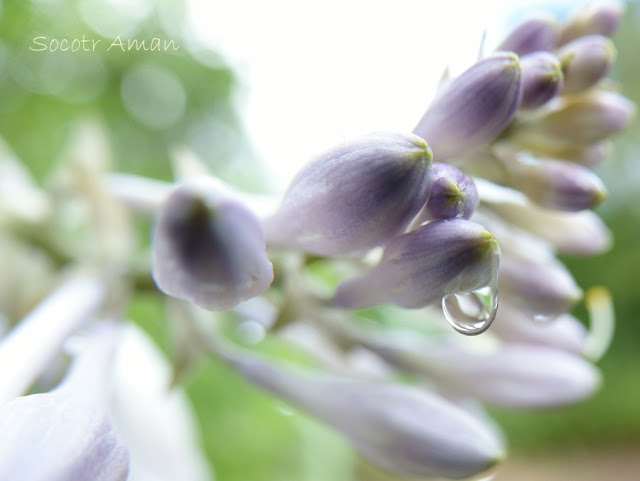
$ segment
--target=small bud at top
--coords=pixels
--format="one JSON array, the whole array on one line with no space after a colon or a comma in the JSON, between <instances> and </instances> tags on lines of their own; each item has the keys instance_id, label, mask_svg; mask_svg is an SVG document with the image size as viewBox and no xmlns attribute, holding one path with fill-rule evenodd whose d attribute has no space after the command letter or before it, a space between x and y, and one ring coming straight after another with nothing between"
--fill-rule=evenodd
<instances>
[{"instance_id":1,"label":"small bud at top","mask_svg":"<svg viewBox=\"0 0 640 481\"><path fill-rule=\"evenodd\" d=\"M520 102L520 64L517 56L511 53L497 53L476 63L448 84L443 92L439 93L414 129L414 133L424 138L428 141L436 160L441 162L468 152L490 141L498 135L510 121Z\"/></svg>"},{"instance_id":2,"label":"small bud at top","mask_svg":"<svg viewBox=\"0 0 640 481\"><path fill-rule=\"evenodd\" d=\"M386 243L389 239L402 232L427 200L432 154L423 138L410 134L376 133L362 136L327 151L301 170L293 180L278 211L264 222L267 241L271 244L290 246L321 255L334 255L361 252Z\"/></svg>"},{"instance_id":3,"label":"small bud at top","mask_svg":"<svg viewBox=\"0 0 640 481\"><path fill-rule=\"evenodd\" d=\"M564 75L564 83L563 94L572 94L580 92L594 85L608 73L616 57L616 50L613 43L609 38L599 35L590 35L579 38L568 43L558 50L557 55L561 62Z\"/></svg>"},{"instance_id":4,"label":"small bud at top","mask_svg":"<svg viewBox=\"0 0 640 481\"><path fill-rule=\"evenodd\" d=\"M188 300L204 308L216 310L225 310L261 293L268 288L273 279L273 268L267 257L262 228L257 218L245 206L217 188L204 180L179 186L171 194L159 212L153 236L153 276L159 288L169 295Z\"/></svg>"},{"instance_id":5,"label":"small bud at top","mask_svg":"<svg viewBox=\"0 0 640 481\"><path fill-rule=\"evenodd\" d=\"M563 83L563 74L560 62L554 55L549 52L539 51L521 57L522 79L522 98L520 108L533 109L538 108L553 98L561 90Z\"/></svg>"},{"instance_id":6,"label":"small bud at top","mask_svg":"<svg viewBox=\"0 0 640 481\"><path fill-rule=\"evenodd\" d=\"M558 27L556 23L550 19L540 18L535 18L526 21L517 26L503 41L496 50L509 51L522 55L538 51L549 51L553 49L558 35Z\"/></svg>"},{"instance_id":7,"label":"small bud at top","mask_svg":"<svg viewBox=\"0 0 640 481\"><path fill-rule=\"evenodd\" d=\"M500 249L495 238L480 225L464 219L448 219L431 222L392 240L386 247L380 263L369 271L340 285L333 300L337 306L351 308L360 308L388 302L407 308L420 308L441 300L450 294L463 293L495 285L500 257Z\"/></svg>"},{"instance_id":8,"label":"small bud at top","mask_svg":"<svg viewBox=\"0 0 640 481\"><path fill-rule=\"evenodd\" d=\"M619 25L624 9L623 5L615 3L610 3L603 5L595 5L587 7L582 10L564 25L559 34L557 45L561 46L572 40L585 35L597 34L611 37L616 31Z\"/></svg>"},{"instance_id":9,"label":"small bud at top","mask_svg":"<svg viewBox=\"0 0 640 481\"><path fill-rule=\"evenodd\" d=\"M443 163L434 163L432 169L432 178L429 198L426 205L418 216L417 221L421 223L426 220L442 219L460 217L469 219L480 201L472 179L459 169L449 164Z\"/></svg>"}]
</instances>

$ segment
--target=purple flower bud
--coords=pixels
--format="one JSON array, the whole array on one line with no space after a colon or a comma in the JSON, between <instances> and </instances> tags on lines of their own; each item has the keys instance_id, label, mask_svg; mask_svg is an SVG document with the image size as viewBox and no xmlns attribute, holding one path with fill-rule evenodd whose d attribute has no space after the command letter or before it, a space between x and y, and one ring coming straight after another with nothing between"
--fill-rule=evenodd
<instances>
[{"instance_id":1,"label":"purple flower bud","mask_svg":"<svg viewBox=\"0 0 640 481\"><path fill-rule=\"evenodd\" d=\"M379 467L396 475L415 477L431 476L455 479L466 478L489 469L499 461L504 451L501 438L492 427L464 410L433 394L408 385L365 381L282 367L255 358L235 361L236 366L253 382L334 427L348 438L360 454Z\"/></svg>"},{"instance_id":2,"label":"purple flower bud","mask_svg":"<svg viewBox=\"0 0 640 481\"><path fill-rule=\"evenodd\" d=\"M259 220L244 205L232 198L230 194L203 180L181 185L172 192L159 212L153 235L153 277L159 288L169 295L188 300L206 309L225 310L261 293L267 289L273 280L273 268L267 257L262 229Z\"/></svg>"},{"instance_id":3,"label":"purple flower bud","mask_svg":"<svg viewBox=\"0 0 640 481\"><path fill-rule=\"evenodd\" d=\"M414 344L404 346L396 346L386 349L385 357L406 370L425 375L446 391L465 396L472 396L483 401L502 406L536 408L558 406L575 402L591 395L600 384L600 375L592 364L574 354L544 346L505 344L490 352L477 352L452 343Z\"/></svg>"},{"instance_id":4,"label":"purple flower bud","mask_svg":"<svg viewBox=\"0 0 640 481\"><path fill-rule=\"evenodd\" d=\"M480 201L472 179L459 169L449 164L441 163L434 163L432 168L430 194L427 203L414 223L420 223L427 220L461 217L469 219Z\"/></svg>"},{"instance_id":5,"label":"purple flower bud","mask_svg":"<svg viewBox=\"0 0 640 481\"><path fill-rule=\"evenodd\" d=\"M598 176L588 168L569 162L554 160L538 160L532 157L525 159L519 158L505 164L509 177L509 184L524 193L531 200L540 206L567 211L578 211L593 208L603 201L607 194L606 188Z\"/></svg>"},{"instance_id":6,"label":"purple flower bud","mask_svg":"<svg viewBox=\"0 0 640 481\"><path fill-rule=\"evenodd\" d=\"M383 244L391 238L401 233L425 203L428 195L429 177L432 154L424 140L412 134L376 133L363 136L338 146L321 155L299 172L292 182L278 211L270 218L265 221L266 236L269 243L294 247L322 255L336 255L364 251Z\"/></svg>"},{"instance_id":7,"label":"purple flower bud","mask_svg":"<svg viewBox=\"0 0 640 481\"><path fill-rule=\"evenodd\" d=\"M547 241L557 249L560 253L574 255L594 255L605 251L611 246L611 235L606 226L596 214L589 210L572 213L545 209L531 204L505 203L491 203L491 209L497 213L506 221L531 233ZM481 192L480 198L484 200Z\"/></svg>"},{"instance_id":8,"label":"purple flower bud","mask_svg":"<svg viewBox=\"0 0 640 481\"><path fill-rule=\"evenodd\" d=\"M526 144L547 143L561 148L572 144L590 144L601 141L625 128L633 116L635 111L634 104L627 98L617 93L605 91L596 91L589 94L565 99L536 119L519 125L512 134L518 142L522 141Z\"/></svg>"},{"instance_id":9,"label":"purple flower bud","mask_svg":"<svg viewBox=\"0 0 640 481\"><path fill-rule=\"evenodd\" d=\"M497 50L514 52L519 55L524 55L538 51L549 51L553 49L558 35L558 27L556 23L550 19L540 18L534 18L526 21L516 27L505 39L499 46Z\"/></svg>"},{"instance_id":10,"label":"purple flower bud","mask_svg":"<svg viewBox=\"0 0 640 481\"><path fill-rule=\"evenodd\" d=\"M500 249L495 238L480 225L464 219L448 219L431 222L392 240L386 247L380 263L371 270L345 282L339 286L334 299L336 305L348 308L361 308L388 302L407 308L419 308L439 301L450 294L464 293L495 285L500 257Z\"/></svg>"},{"instance_id":11,"label":"purple flower bud","mask_svg":"<svg viewBox=\"0 0 640 481\"><path fill-rule=\"evenodd\" d=\"M518 142L516 143L508 142L512 148L517 144L537 156L564 160L583 165L592 168L601 164L603 160L609 156L611 151L611 144L609 140L605 140L588 145L578 145L562 144L546 142Z\"/></svg>"},{"instance_id":12,"label":"purple flower bud","mask_svg":"<svg viewBox=\"0 0 640 481\"><path fill-rule=\"evenodd\" d=\"M0 406L0 479L13 480L57 480L80 481L88 480L125 481L128 474L129 456L109 418L107 389L115 337L111 329L102 329L92 336L90 342L74 362L70 373L60 386L50 392L19 397Z\"/></svg>"},{"instance_id":13,"label":"purple flower bud","mask_svg":"<svg viewBox=\"0 0 640 481\"><path fill-rule=\"evenodd\" d=\"M566 267L554 258L546 259L545 262L507 256L503 256L500 266L499 279L499 289L501 298L538 319L543 319L555 317L570 311L573 307L582 297L582 291L577 285Z\"/></svg>"},{"instance_id":14,"label":"purple flower bud","mask_svg":"<svg viewBox=\"0 0 640 481\"><path fill-rule=\"evenodd\" d=\"M590 210L585 210L578 212L565 212L543 208L529 202L522 193L507 187L502 187L480 179L475 179L481 201L502 219L502 223L520 228L549 243L560 253L574 255L592 255L602 253L611 246L611 234L600 218ZM501 244L504 239L499 236ZM492 224L491 231L495 230Z\"/></svg>"},{"instance_id":15,"label":"purple flower bud","mask_svg":"<svg viewBox=\"0 0 640 481\"><path fill-rule=\"evenodd\" d=\"M536 322L532 317L512 306L503 299L490 331L501 339L510 343L542 345L580 355L583 349L587 335L587 329L579 320L569 314L565 314L547 322Z\"/></svg>"},{"instance_id":16,"label":"purple flower bud","mask_svg":"<svg viewBox=\"0 0 640 481\"><path fill-rule=\"evenodd\" d=\"M586 7L566 23L560 31L557 45L560 46L579 37L593 34L597 34L611 37L616 31L619 25L624 9L624 5L608 3L610 4L593 5Z\"/></svg>"},{"instance_id":17,"label":"purple flower bud","mask_svg":"<svg viewBox=\"0 0 640 481\"><path fill-rule=\"evenodd\" d=\"M431 104L414 130L415 134L427 139L437 161L444 161L470 151L490 141L499 134L510 121L519 104L520 98L520 64L517 56L511 53L498 53L479 61L447 85L443 92L438 95Z\"/></svg>"},{"instance_id":18,"label":"purple flower bud","mask_svg":"<svg viewBox=\"0 0 640 481\"><path fill-rule=\"evenodd\" d=\"M563 83L563 75L561 66L559 61L553 54L543 51L537 51L521 57L522 79L522 98L520 107L527 109L534 109L539 107L553 98L561 90Z\"/></svg>"},{"instance_id":19,"label":"purple flower bud","mask_svg":"<svg viewBox=\"0 0 640 481\"><path fill-rule=\"evenodd\" d=\"M556 53L562 64L562 69L564 76L564 83L563 94L572 94L580 92L594 85L607 75L616 57L616 50L614 44L609 38L599 35L588 35L574 40L561 47Z\"/></svg>"}]
</instances>

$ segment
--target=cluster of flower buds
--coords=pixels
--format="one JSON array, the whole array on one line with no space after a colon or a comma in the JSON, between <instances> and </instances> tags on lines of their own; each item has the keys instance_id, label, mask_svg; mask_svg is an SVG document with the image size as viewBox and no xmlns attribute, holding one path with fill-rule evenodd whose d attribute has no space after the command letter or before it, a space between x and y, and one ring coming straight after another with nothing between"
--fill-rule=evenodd
<instances>
[{"instance_id":1,"label":"cluster of flower buds","mask_svg":"<svg viewBox=\"0 0 640 481\"><path fill-rule=\"evenodd\" d=\"M502 455L503 447L494 429L473 418L460 404L440 396L447 394L508 406L543 407L574 402L591 394L599 384L599 373L583 355L588 335L582 324L568 313L584 294L555 253L587 255L600 252L609 246L609 233L591 209L605 199L605 187L592 170L608 152L606 139L626 126L634 111L632 103L616 91L606 76L616 57L611 37L622 13L618 7L590 7L563 25L547 19L532 19L516 27L494 52L481 59L457 77L446 79L412 133L374 133L347 141L317 156L295 176L276 211L260 220L240 198L220 184L186 183L175 189L159 211L154 236L154 276L160 289L208 309L229 309L258 294L276 313L267 321L256 321L277 335L296 323L310 323L340 349L327 356L348 373L325 374L317 369L293 373L272 360L215 345L212 351L237 366L250 380L344 432L364 457L386 470L402 475L462 478L487 469ZM417 386L399 386L382 375L374 381L353 378L365 375L348 360L357 348L374 354L387 372L411 372L424 382ZM491 340L462 345L440 329L445 320L458 332ZM423 325L407 337L404 320L419 311ZM381 326L363 328L362 316L393 316ZM332 273L318 280L317 265Z\"/></svg>"},{"instance_id":2,"label":"cluster of flower buds","mask_svg":"<svg viewBox=\"0 0 640 481\"><path fill-rule=\"evenodd\" d=\"M592 363L605 349L612 320L610 301L604 289L588 290L585 301L598 327L590 333L570 312L584 293L555 254L590 255L609 248L609 232L592 210L606 197L605 187L593 171L609 151L608 138L625 127L635 111L632 103L615 90L607 75L616 55L611 39L623 11L615 6L590 7L562 25L547 19L532 19L516 27L496 49L456 77L446 78L412 133L379 132L351 139L318 155L298 173L274 209L208 175L193 175L194 162L178 156L181 181L175 185L82 167L80 174L61 180L82 185L97 226L94 237L60 249L62 257L91 264L104 279L65 285L0 341L0 368L15 359L25 359L13 373L0 375L0 472L13 479L26 467L25 452L45 444L56 445L32 479L123 479L139 465L134 429L113 426L103 389L115 336L100 328L63 383L46 393L22 396L70 335L108 299L117 298L119 284L130 286L132 240L129 208L155 213L151 273L158 288L170 297L171 315L182 330L177 343L187 359L196 359L195 350L208 351L236 368L248 380L340 431L366 460L393 475L463 479L488 470L504 456L504 443L499 431L471 399L504 406L534 408L569 404L590 395L599 386L599 373ZM313 366L295 367L254 347L268 334L313 353ZM35 220L0 197L0 222L38 223L49 215L43 207ZM34 185L18 182L32 206L46 206ZM7 312L9 295L0 294L0 329ZM49 333L30 349L32 327ZM215 322L223 317L234 325L236 339Z\"/></svg>"}]
</instances>

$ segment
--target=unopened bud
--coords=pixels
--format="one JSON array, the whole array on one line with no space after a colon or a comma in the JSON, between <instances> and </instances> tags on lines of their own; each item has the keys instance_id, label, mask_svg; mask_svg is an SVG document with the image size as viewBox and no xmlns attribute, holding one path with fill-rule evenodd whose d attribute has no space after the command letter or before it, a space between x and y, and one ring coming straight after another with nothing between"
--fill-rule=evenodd
<instances>
[{"instance_id":1,"label":"unopened bud","mask_svg":"<svg viewBox=\"0 0 640 481\"><path fill-rule=\"evenodd\" d=\"M635 109L634 104L627 98L617 93L605 91L597 91L589 94L566 99L536 119L519 125L512 133L516 141L526 144L547 143L558 148L569 145L582 144L592 144L603 140L625 128L633 116Z\"/></svg>"},{"instance_id":2,"label":"unopened bud","mask_svg":"<svg viewBox=\"0 0 640 481\"><path fill-rule=\"evenodd\" d=\"M552 51L558 35L558 27L556 23L550 19L540 18L534 18L526 21L517 26L505 39L499 46L497 50L514 52L519 55L524 55L538 51Z\"/></svg>"},{"instance_id":3,"label":"unopened bud","mask_svg":"<svg viewBox=\"0 0 640 481\"><path fill-rule=\"evenodd\" d=\"M611 141L605 140L588 145L570 144L562 144L551 142L532 142L524 138L525 142L505 142L505 145L511 148L517 145L524 148L536 156L553 158L565 160L592 168L601 164L611 153Z\"/></svg>"},{"instance_id":4,"label":"unopened bud","mask_svg":"<svg viewBox=\"0 0 640 481\"><path fill-rule=\"evenodd\" d=\"M205 180L180 185L172 192L159 212L153 236L153 277L159 288L169 295L188 300L204 308L215 310L226 310L265 291L273 281L273 268L267 257L263 232L259 220L241 203Z\"/></svg>"},{"instance_id":5,"label":"unopened bud","mask_svg":"<svg viewBox=\"0 0 640 481\"><path fill-rule=\"evenodd\" d=\"M577 354L582 352L587 336L587 329L579 320L569 314L564 314L547 322L537 322L529 315L503 301L500 305L497 315L491 327L491 332L508 343L541 345Z\"/></svg>"},{"instance_id":6,"label":"unopened bud","mask_svg":"<svg viewBox=\"0 0 640 481\"><path fill-rule=\"evenodd\" d=\"M504 449L501 438L491 426L464 410L430 392L407 385L384 382L361 381L327 374L281 367L255 358L235 361L236 366L253 382L334 427L351 441L358 452L374 464L395 475L414 477L442 477L450 479L463 479L484 471L495 465L503 455Z\"/></svg>"},{"instance_id":7,"label":"unopened bud","mask_svg":"<svg viewBox=\"0 0 640 481\"><path fill-rule=\"evenodd\" d=\"M547 241L561 253L572 255L592 255L604 252L611 246L611 235L605 224L594 212L587 210L576 212L565 212L547 209L530 204L526 205L508 203L510 204L492 204L491 208L505 220Z\"/></svg>"},{"instance_id":8,"label":"unopened bud","mask_svg":"<svg viewBox=\"0 0 640 481\"><path fill-rule=\"evenodd\" d=\"M538 319L545 319L555 317L570 311L573 307L582 297L582 291L577 285L566 267L554 258L542 262L508 256L504 256L501 262L499 276L499 291L502 299L506 301Z\"/></svg>"},{"instance_id":9,"label":"unopened bud","mask_svg":"<svg viewBox=\"0 0 640 481\"><path fill-rule=\"evenodd\" d=\"M553 98L561 90L563 83L563 75L561 66L559 61L552 53L541 51L537 51L521 57L522 77L522 98L520 108L533 109L538 108Z\"/></svg>"},{"instance_id":10,"label":"unopened bud","mask_svg":"<svg viewBox=\"0 0 640 481\"><path fill-rule=\"evenodd\" d=\"M264 222L268 243L293 247L322 255L337 255L364 251L383 244L403 230L425 203L427 198L432 155L427 143L419 137L411 134L377 133L363 136L338 146L321 155L299 172L292 182L278 211Z\"/></svg>"},{"instance_id":11,"label":"unopened bud","mask_svg":"<svg viewBox=\"0 0 640 481\"><path fill-rule=\"evenodd\" d=\"M505 344L489 352L476 352L453 343L421 344L414 343L403 348L396 347L388 348L385 356L401 367L417 374L425 375L446 391L456 393L462 396L470 396L491 404L512 407L540 408L565 405L585 398L592 394L600 384L600 375L592 364L575 354L545 346Z\"/></svg>"},{"instance_id":12,"label":"unopened bud","mask_svg":"<svg viewBox=\"0 0 640 481\"><path fill-rule=\"evenodd\" d=\"M559 34L557 45L563 45L570 41L580 37L593 34L597 34L611 37L616 31L619 25L624 9L623 5L616 3L605 4L589 6L583 9L563 26Z\"/></svg>"},{"instance_id":13,"label":"unopened bud","mask_svg":"<svg viewBox=\"0 0 640 481\"><path fill-rule=\"evenodd\" d=\"M520 157L505 164L509 174L509 184L524 193L531 200L540 206L567 211L578 211L596 207L607 195L606 188L598 176L588 168L574 163L556 160L539 160L529 156L524 159Z\"/></svg>"},{"instance_id":14,"label":"unopened bud","mask_svg":"<svg viewBox=\"0 0 640 481\"><path fill-rule=\"evenodd\" d=\"M490 141L499 134L510 121L520 102L520 64L517 56L512 53L498 53L481 60L450 82L431 104L415 128L414 133L427 140L433 152L435 160L441 162L468 152Z\"/></svg>"},{"instance_id":15,"label":"unopened bud","mask_svg":"<svg viewBox=\"0 0 640 481\"><path fill-rule=\"evenodd\" d=\"M561 62L564 75L564 81L563 94L572 94L580 92L594 85L607 75L616 57L616 50L614 44L609 38L599 35L588 35L571 41L558 50L557 55Z\"/></svg>"},{"instance_id":16,"label":"unopened bud","mask_svg":"<svg viewBox=\"0 0 640 481\"><path fill-rule=\"evenodd\" d=\"M419 308L437 302L449 294L464 293L495 285L500 257L500 249L495 238L480 225L464 219L449 219L431 222L392 240L386 247L380 263L369 271L340 285L333 300L337 306L349 308L361 308L388 302L407 308Z\"/></svg>"},{"instance_id":17,"label":"unopened bud","mask_svg":"<svg viewBox=\"0 0 640 481\"><path fill-rule=\"evenodd\" d=\"M469 219L480 201L472 179L459 169L449 164L441 163L434 163L432 169L430 195L426 205L418 216L417 222L422 222L426 220L443 219L461 217Z\"/></svg>"}]
</instances>

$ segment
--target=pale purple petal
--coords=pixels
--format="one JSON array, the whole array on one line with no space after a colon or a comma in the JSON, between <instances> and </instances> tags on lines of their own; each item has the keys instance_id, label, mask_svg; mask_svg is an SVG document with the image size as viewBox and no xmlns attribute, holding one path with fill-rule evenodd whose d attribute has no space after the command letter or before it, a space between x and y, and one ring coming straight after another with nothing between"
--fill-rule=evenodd
<instances>
[{"instance_id":1,"label":"pale purple petal","mask_svg":"<svg viewBox=\"0 0 640 481\"><path fill-rule=\"evenodd\" d=\"M265 242L261 224L254 214L230 194L203 180L185 184L176 188L165 202L158 215L153 235L153 277L159 288L169 295L188 300L206 309L219 310L230 309L241 302L264 292L273 281L273 268L267 256Z\"/></svg>"},{"instance_id":2,"label":"pale purple petal","mask_svg":"<svg viewBox=\"0 0 640 481\"><path fill-rule=\"evenodd\" d=\"M129 457L127 450L121 442L109 419L107 403L108 399L107 389L111 358L116 337L112 326L102 326L91 337L85 348L74 362L70 373L60 386L51 392L20 397L0 406L0 479L40 481L123 481L127 478Z\"/></svg>"}]
</instances>

